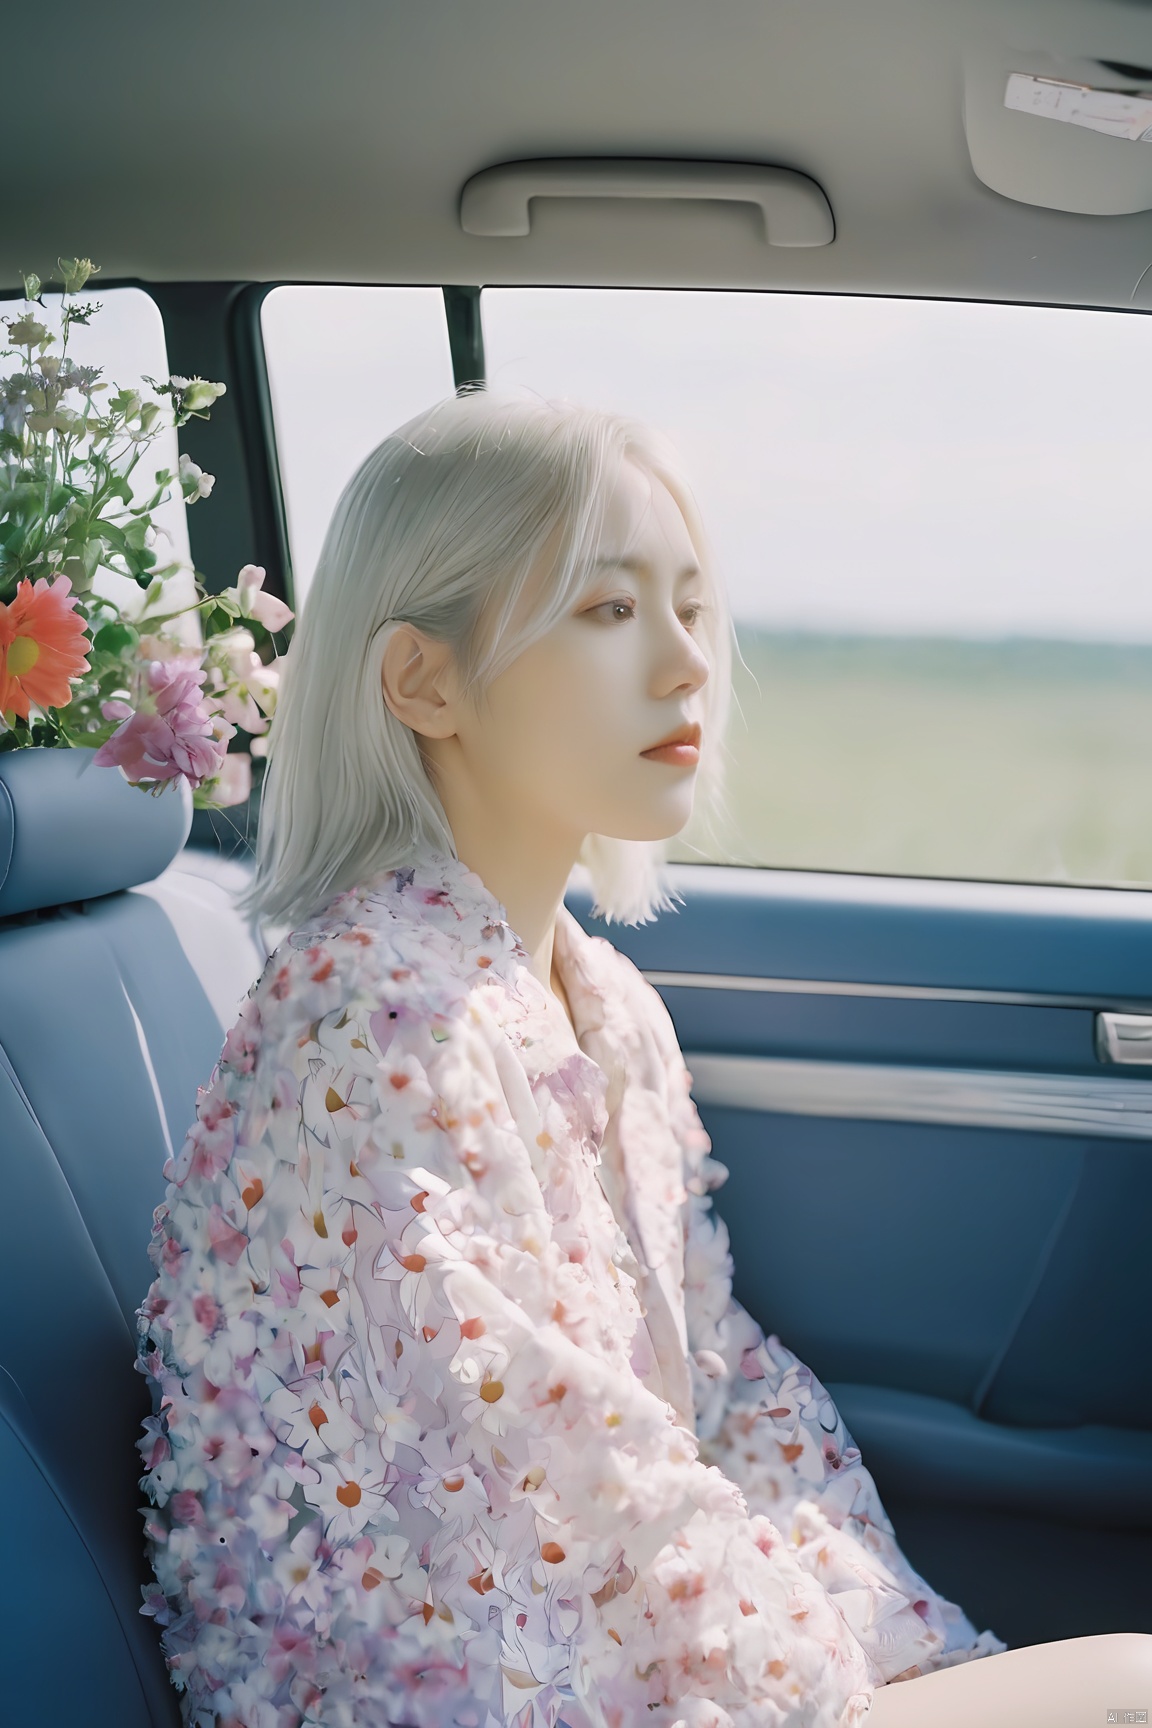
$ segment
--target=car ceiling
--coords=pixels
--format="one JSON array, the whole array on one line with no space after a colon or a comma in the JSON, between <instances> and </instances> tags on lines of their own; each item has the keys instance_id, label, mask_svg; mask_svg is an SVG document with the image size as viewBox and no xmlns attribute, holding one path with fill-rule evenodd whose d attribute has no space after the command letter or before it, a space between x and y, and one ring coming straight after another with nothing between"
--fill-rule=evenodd
<instances>
[{"instance_id":1,"label":"car ceiling","mask_svg":"<svg viewBox=\"0 0 1152 1728\"><path fill-rule=\"evenodd\" d=\"M61 251L97 258L104 280L666 284L938 295L1152 309L1152 208L1085 214L1152 195L1152 144L1104 137L1033 116L1002 114L1005 68L1134 89L1133 73L1152 66L1152 0L419 0L205 0L191 8L128 0L64 4L8 10L0 130L5 165L0 284L16 287L21 269L45 270ZM795 249L769 245L752 206L613 201L536 202L528 238L479 238L460 229L460 188L477 171L502 162L574 155L767 163L801 171L822 185L836 218L833 244Z\"/></svg>"}]
</instances>

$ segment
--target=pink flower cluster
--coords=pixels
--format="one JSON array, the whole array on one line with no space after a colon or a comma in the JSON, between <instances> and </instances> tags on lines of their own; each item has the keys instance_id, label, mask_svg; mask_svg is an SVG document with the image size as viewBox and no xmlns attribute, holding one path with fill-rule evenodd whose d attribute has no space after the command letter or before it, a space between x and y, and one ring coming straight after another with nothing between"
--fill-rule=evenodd
<instances>
[{"instance_id":1,"label":"pink flower cluster","mask_svg":"<svg viewBox=\"0 0 1152 1728\"><path fill-rule=\"evenodd\" d=\"M125 701L113 700L101 705L105 717L123 722L96 754L95 764L121 767L130 782L166 781L183 776L193 788L221 774L227 743L236 729L219 715L210 713L203 700L204 670L191 661L178 659L166 662L153 660L146 669L142 700L135 710Z\"/></svg>"}]
</instances>

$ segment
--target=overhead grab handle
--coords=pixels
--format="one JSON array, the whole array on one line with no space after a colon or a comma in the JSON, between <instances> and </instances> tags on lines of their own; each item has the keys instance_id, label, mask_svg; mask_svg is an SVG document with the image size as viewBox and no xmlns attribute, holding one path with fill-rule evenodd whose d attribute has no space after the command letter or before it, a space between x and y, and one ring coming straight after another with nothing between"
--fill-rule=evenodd
<instances>
[{"instance_id":1,"label":"overhead grab handle","mask_svg":"<svg viewBox=\"0 0 1152 1728\"><path fill-rule=\"evenodd\" d=\"M753 203L761 209L768 243L778 247L826 246L836 233L831 210L822 188L809 177L787 169L750 164L673 160L589 158L522 161L495 166L474 175L463 188L460 203L460 225L472 235L518 237L530 234L530 202L536 198L604 198L696 200Z\"/></svg>"}]
</instances>

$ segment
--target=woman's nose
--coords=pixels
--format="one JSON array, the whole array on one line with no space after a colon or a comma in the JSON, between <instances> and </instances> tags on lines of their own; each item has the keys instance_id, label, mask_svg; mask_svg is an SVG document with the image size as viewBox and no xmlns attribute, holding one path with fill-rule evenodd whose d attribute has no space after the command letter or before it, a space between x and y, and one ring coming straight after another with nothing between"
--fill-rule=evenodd
<instances>
[{"instance_id":1,"label":"woman's nose","mask_svg":"<svg viewBox=\"0 0 1152 1728\"><path fill-rule=\"evenodd\" d=\"M709 677L709 663L699 643L678 617L673 614L668 652L663 657L660 694L669 694L677 690L683 690L691 694L703 687Z\"/></svg>"}]
</instances>

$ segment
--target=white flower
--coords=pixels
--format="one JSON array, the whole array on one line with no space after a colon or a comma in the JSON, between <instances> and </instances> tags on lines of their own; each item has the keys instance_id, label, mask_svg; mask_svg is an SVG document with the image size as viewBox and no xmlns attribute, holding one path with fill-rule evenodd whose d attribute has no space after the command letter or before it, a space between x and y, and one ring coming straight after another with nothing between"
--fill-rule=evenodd
<instances>
[{"instance_id":1,"label":"white flower","mask_svg":"<svg viewBox=\"0 0 1152 1728\"><path fill-rule=\"evenodd\" d=\"M379 1447L382 1458L387 1462L393 1459L398 1445L410 1445L419 1440L421 1433L420 1424L412 1418L408 1411L396 1396L382 1389L374 1394L377 1407L374 1424L379 1436Z\"/></svg>"},{"instance_id":2,"label":"white flower","mask_svg":"<svg viewBox=\"0 0 1152 1728\"><path fill-rule=\"evenodd\" d=\"M259 658L255 653L255 640L250 631L242 628L232 628L216 635L212 640L211 646L214 656L226 666L237 680L245 680L252 668L253 661Z\"/></svg>"},{"instance_id":3,"label":"white flower","mask_svg":"<svg viewBox=\"0 0 1152 1728\"><path fill-rule=\"evenodd\" d=\"M215 477L204 472L186 453L181 453L179 460L178 480L186 503L190 504L210 494L215 483Z\"/></svg>"},{"instance_id":4,"label":"white flower","mask_svg":"<svg viewBox=\"0 0 1152 1728\"><path fill-rule=\"evenodd\" d=\"M317 1383L299 1382L291 1386L283 1385L264 1400L264 1406L280 1440L298 1452L312 1465L318 1460L350 1451L363 1436L363 1430L341 1407L327 1388Z\"/></svg>"},{"instance_id":5,"label":"white flower","mask_svg":"<svg viewBox=\"0 0 1152 1728\"><path fill-rule=\"evenodd\" d=\"M358 1447L352 1453L336 1459L323 1458L311 1464L319 1479L318 1483L305 1482L302 1487L303 1499L315 1507L325 1520L324 1533L328 1543L341 1544L358 1535L368 1523L382 1519L395 1519L397 1514L388 1497L386 1479L364 1456L363 1449Z\"/></svg>"},{"instance_id":6,"label":"white flower","mask_svg":"<svg viewBox=\"0 0 1152 1728\"><path fill-rule=\"evenodd\" d=\"M253 618L271 632L282 629L294 616L292 610L278 598L261 592L266 573L263 567L247 563L239 572L235 592L243 616Z\"/></svg>"}]
</instances>

